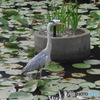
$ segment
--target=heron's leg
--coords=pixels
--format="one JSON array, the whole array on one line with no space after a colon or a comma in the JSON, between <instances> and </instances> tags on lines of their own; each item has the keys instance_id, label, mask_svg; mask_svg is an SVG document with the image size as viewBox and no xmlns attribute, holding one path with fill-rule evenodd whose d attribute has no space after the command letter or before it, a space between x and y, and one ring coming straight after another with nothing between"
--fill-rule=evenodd
<instances>
[{"instance_id":1,"label":"heron's leg","mask_svg":"<svg viewBox=\"0 0 100 100\"><path fill-rule=\"evenodd\" d=\"M43 69L41 67L40 72L40 80L42 76L42 73Z\"/></svg>"},{"instance_id":2,"label":"heron's leg","mask_svg":"<svg viewBox=\"0 0 100 100\"><path fill-rule=\"evenodd\" d=\"M39 71L37 71L37 73L33 76L36 77L38 75Z\"/></svg>"}]
</instances>

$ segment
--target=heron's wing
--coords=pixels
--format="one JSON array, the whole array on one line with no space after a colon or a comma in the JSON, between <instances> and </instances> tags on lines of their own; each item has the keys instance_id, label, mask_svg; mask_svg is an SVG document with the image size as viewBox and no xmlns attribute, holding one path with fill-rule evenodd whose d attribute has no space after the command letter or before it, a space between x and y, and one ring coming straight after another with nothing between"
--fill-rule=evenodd
<instances>
[{"instance_id":1,"label":"heron's wing","mask_svg":"<svg viewBox=\"0 0 100 100\"><path fill-rule=\"evenodd\" d=\"M43 52L40 52L40 53L31 59L27 64L22 71L22 73L30 71L39 69L43 67L46 63L46 61L47 63L49 58L48 55Z\"/></svg>"}]
</instances>

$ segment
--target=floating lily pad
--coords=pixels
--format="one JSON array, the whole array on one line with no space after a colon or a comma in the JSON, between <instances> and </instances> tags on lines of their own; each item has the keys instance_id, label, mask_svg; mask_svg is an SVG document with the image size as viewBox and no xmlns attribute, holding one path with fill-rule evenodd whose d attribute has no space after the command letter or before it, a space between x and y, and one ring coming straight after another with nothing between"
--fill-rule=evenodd
<instances>
[{"instance_id":1,"label":"floating lily pad","mask_svg":"<svg viewBox=\"0 0 100 100\"><path fill-rule=\"evenodd\" d=\"M62 99L65 100L81 100L75 97L70 97L68 98Z\"/></svg>"},{"instance_id":2,"label":"floating lily pad","mask_svg":"<svg viewBox=\"0 0 100 100\"><path fill-rule=\"evenodd\" d=\"M11 75L20 75L21 74L21 70L15 69L12 69L8 70L4 73Z\"/></svg>"},{"instance_id":3,"label":"floating lily pad","mask_svg":"<svg viewBox=\"0 0 100 100\"><path fill-rule=\"evenodd\" d=\"M0 84L6 86L11 86L15 83L17 82L11 81L6 81L8 80L1 82Z\"/></svg>"},{"instance_id":4,"label":"floating lily pad","mask_svg":"<svg viewBox=\"0 0 100 100\"><path fill-rule=\"evenodd\" d=\"M82 73L72 73L72 76L75 77L83 77L87 75L83 73Z\"/></svg>"},{"instance_id":5,"label":"floating lily pad","mask_svg":"<svg viewBox=\"0 0 100 100\"><path fill-rule=\"evenodd\" d=\"M3 100L7 100L7 99L11 93L16 91L16 89L12 86L10 87L0 87L0 99Z\"/></svg>"},{"instance_id":6,"label":"floating lily pad","mask_svg":"<svg viewBox=\"0 0 100 100\"><path fill-rule=\"evenodd\" d=\"M72 79L68 81L71 83L78 84L85 82L87 81L83 79Z\"/></svg>"},{"instance_id":7,"label":"floating lily pad","mask_svg":"<svg viewBox=\"0 0 100 100\"><path fill-rule=\"evenodd\" d=\"M85 13L89 11L85 9L84 9L80 9L79 8L78 13Z\"/></svg>"},{"instance_id":8,"label":"floating lily pad","mask_svg":"<svg viewBox=\"0 0 100 100\"><path fill-rule=\"evenodd\" d=\"M53 71L61 71L65 69L57 63L53 62L52 62L44 68L48 69L46 70Z\"/></svg>"},{"instance_id":9,"label":"floating lily pad","mask_svg":"<svg viewBox=\"0 0 100 100\"><path fill-rule=\"evenodd\" d=\"M22 91L33 92L37 89L38 81L34 80L29 82L21 89L24 90Z\"/></svg>"},{"instance_id":10,"label":"floating lily pad","mask_svg":"<svg viewBox=\"0 0 100 100\"><path fill-rule=\"evenodd\" d=\"M88 72L87 73L95 75L100 75L100 69L91 69L86 71Z\"/></svg>"},{"instance_id":11,"label":"floating lily pad","mask_svg":"<svg viewBox=\"0 0 100 100\"><path fill-rule=\"evenodd\" d=\"M48 79L59 79L61 77L57 76L55 76L51 75L46 78Z\"/></svg>"},{"instance_id":12,"label":"floating lily pad","mask_svg":"<svg viewBox=\"0 0 100 100\"><path fill-rule=\"evenodd\" d=\"M36 53L36 52L35 48L31 48L28 54L28 57L33 57Z\"/></svg>"},{"instance_id":13,"label":"floating lily pad","mask_svg":"<svg viewBox=\"0 0 100 100\"><path fill-rule=\"evenodd\" d=\"M10 93L9 100L16 100L14 99L19 100L33 100L34 97L33 96L31 93L21 92L15 92L11 94Z\"/></svg>"},{"instance_id":14,"label":"floating lily pad","mask_svg":"<svg viewBox=\"0 0 100 100\"><path fill-rule=\"evenodd\" d=\"M88 4L84 3L85 4L80 4L79 8L88 9L98 9L98 7L97 7L92 3Z\"/></svg>"},{"instance_id":15,"label":"floating lily pad","mask_svg":"<svg viewBox=\"0 0 100 100\"><path fill-rule=\"evenodd\" d=\"M71 91L79 89L81 87L79 85L73 84L66 84L66 88L65 86L64 90L70 91L73 90Z\"/></svg>"},{"instance_id":16,"label":"floating lily pad","mask_svg":"<svg viewBox=\"0 0 100 100\"><path fill-rule=\"evenodd\" d=\"M78 84L82 87L86 87L93 88L95 87L95 84L90 82L84 82L86 83L82 83Z\"/></svg>"},{"instance_id":17,"label":"floating lily pad","mask_svg":"<svg viewBox=\"0 0 100 100\"><path fill-rule=\"evenodd\" d=\"M100 80L98 80L94 82L96 83L95 84L100 86Z\"/></svg>"},{"instance_id":18,"label":"floating lily pad","mask_svg":"<svg viewBox=\"0 0 100 100\"><path fill-rule=\"evenodd\" d=\"M94 29L98 28L98 23L96 21L92 20L93 21L89 20L87 22L88 27L87 25L88 30L89 29Z\"/></svg>"},{"instance_id":19,"label":"floating lily pad","mask_svg":"<svg viewBox=\"0 0 100 100\"><path fill-rule=\"evenodd\" d=\"M41 88L40 89L41 93L47 95L56 95L58 91L58 89L56 88L53 87L55 86L51 86L51 87L47 85L48 86L45 86Z\"/></svg>"},{"instance_id":20,"label":"floating lily pad","mask_svg":"<svg viewBox=\"0 0 100 100\"><path fill-rule=\"evenodd\" d=\"M82 69L83 67L83 69L90 68L92 66L90 64L80 63L75 63L77 64L72 64L73 67Z\"/></svg>"},{"instance_id":21,"label":"floating lily pad","mask_svg":"<svg viewBox=\"0 0 100 100\"><path fill-rule=\"evenodd\" d=\"M22 68L24 66L17 64L13 64L5 63L4 62L3 67L10 68Z\"/></svg>"},{"instance_id":22,"label":"floating lily pad","mask_svg":"<svg viewBox=\"0 0 100 100\"><path fill-rule=\"evenodd\" d=\"M49 98L46 96L40 95L36 95L33 100L47 100Z\"/></svg>"},{"instance_id":23,"label":"floating lily pad","mask_svg":"<svg viewBox=\"0 0 100 100\"><path fill-rule=\"evenodd\" d=\"M100 64L100 60L92 59L88 60L85 60L84 63L93 65L97 65Z\"/></svg>"},{"instance_id":24,"label":"floating lily pad","mask_svg":"<svg viewBox=\"0 0 100 100\"><path fill-rule=\"evenodd\" d=\"M18 48L18 43L7 42L6 44L5 42L5 46L11 48Z\"/></svg>"}]
</instances>

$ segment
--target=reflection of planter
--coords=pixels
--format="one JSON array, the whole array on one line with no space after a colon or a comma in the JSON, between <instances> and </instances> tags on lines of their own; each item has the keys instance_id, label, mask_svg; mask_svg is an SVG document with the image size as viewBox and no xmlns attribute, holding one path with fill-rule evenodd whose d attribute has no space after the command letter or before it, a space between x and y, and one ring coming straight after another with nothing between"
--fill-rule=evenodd
<instances>
[{"instance_id":1,"label":"reflection of planter","mask_svg":"<svg viewBox=\"0 0 100 100\"><path fill-rule=\"evenodd\" d=\"M89 56L90 52L90 35L88 30L82 29L80 30L84 33L78 35L67 37L52 37L52 46L51 59L54 61L62 62L69 61L69 62L78 61L83 59ZM46 44L46 40L47 40L46 36L42 35L41 34L40 30L39 32L37 32L34 34L35 44L36 51L39 52L43 49L45 48Z\"/></svg>"}]
</instances>

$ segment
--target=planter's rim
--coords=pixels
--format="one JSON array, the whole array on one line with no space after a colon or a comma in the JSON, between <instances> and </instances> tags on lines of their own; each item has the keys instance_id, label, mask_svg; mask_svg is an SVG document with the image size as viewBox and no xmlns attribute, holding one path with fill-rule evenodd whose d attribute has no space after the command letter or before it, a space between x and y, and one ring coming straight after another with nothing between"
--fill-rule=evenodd
<instances>
[{"instance_id":1,"label":"planter's rim","mask_svg":"<svg viewBox=\"0 0 100 100\"><path fill-rule=\"evenodd\" d=\"M89 30L88 30L84 28L77 28L83 30L85 32L83 34L75 35L76 36L72 36L66 37L68 36L56 37L50 37L53 39L62 39L69 38L67 39L72 38L73 38L85 36L85 35L90 34ZM40 32L38 31L36 32L35 33L34 36L43 38L47 38L47 36L39 35L37 32Z\"/></svg>"}]
</instances>

